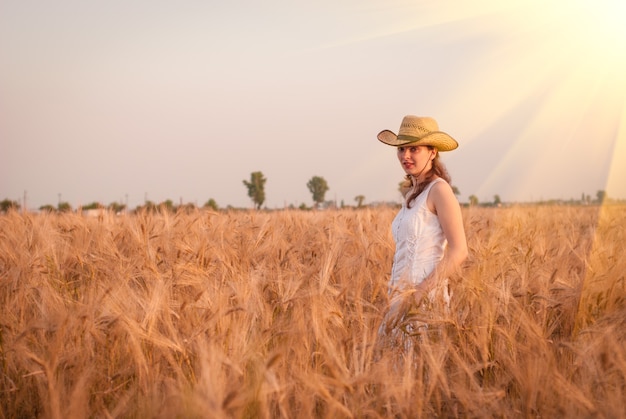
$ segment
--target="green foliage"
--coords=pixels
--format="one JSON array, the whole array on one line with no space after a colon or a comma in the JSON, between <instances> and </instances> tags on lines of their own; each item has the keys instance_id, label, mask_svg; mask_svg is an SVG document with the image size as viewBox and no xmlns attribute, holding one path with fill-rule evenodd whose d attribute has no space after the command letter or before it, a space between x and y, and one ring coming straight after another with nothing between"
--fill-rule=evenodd
<instances>
[{"instance_id":1,"label":"green foliage","mask_svg":"<svg viewBox=\"0 0 626 419\"><path fill-rule=\"evenodd\" d=\"M216 211L219 209L217 202L212 198L211 197L204 205L204 207Z\"/></svg>"},{"instance_id":2,"label":"green foliage","mask_svg":"<svg viewBox=\"0 0 626 419\"><path fill-rule=\"evenodd\" d=\"M43 212L55 212L56 210L57 209L53 206L49 204L47 204L39 207L39 210Z\"/></svg>"},{"instance_id":3,"label":"green foliage","mask_svg":"<svg viewBox=\"0 0 626 419\"><path fill-rule=\"evenodd\" d=\"M97 202L93 202L91 203L86 205L82 207L83 210L87 210L98 209L103 208L103 205Z\"/></svg>"},{"instance_id":4,"label":"green foliage","mask_svg":"<svg viewBox=\"0 0 626 419\"><path fill-rule=\"evenodd\" d=\"M19 203L15 202L17 201L12 201L8 199L4 199L3 201L0 201L0 212L7 212L10 210L18 210L20 207Z\"/></svg>"},{"instance_id":5,"label":"green foliage","mask_svg":"<svg viewBox=\"0 0 626 419\"><path fill-rule=\"evenodd\" d=\"M110 210L117 214L125 210L127 205L119 203L115 202L112 202L108 207Z\"/></svg>"},{"instance_id":6,"label":"green foliage","mask_svg":"<svg viewBox=\"0 0 626 419\"><path fill-rule=\"evenodd\" d=\"M363 195L358 195L355 198L356 203L357 201L357 207L361 208L365 199L365 196Z\"/></svg>"},{"instance_id":7,"label":"green foliage","mask_svg":"<svg viewBox=\"0 0 626 419\"><path fill-rule=\"evenodd\" d=\"M168 200L162 202L159 206L162 209L171 212L175 212L176 208L174 205L172 200L168 199Z\"/></svg>"},{"instance_id":8,"label":"green foliage","mask_svg":"<svg viewBox=\"0 0 626 419\"><path fill-rule=\"evenodd\" d=\"M252 172L250 176L250 181L243 180L243 184L247 187L248 191L248 195L252 200L254 204L256 209L260 209L262 205L265 201L265 192L264 188L267 180L260 171Z\"/></svg>"},{"instance_id":9,"label":"green foliage","mask_svg":"<svg viewBox=\"0 0 626 419\"><path fill-rule=\"evenodd\" d=\"M318 205L324 202L325 195L329 188L328 184L324 178L319 176L313 176L307 184L309 190L312 194L313 201Z\"/></svg>"},{"instance_id":10,"label":"green foliage","mask_svg":"<svg viewBox=\"0 0 626 419\"><path fill-rule=\"evenodd\" d=\"M67 202L59 202L57 209L60 212L71 212L72 210L72 209L71 205Z\"/></svg>"},{"instance_id":11,"label":"green foliage","mask_svg":"<svg viewBox=\"0 0 626 419\"><path fill-rule=\"evenodd\" d=\"M135 211L140 212L138 211L156 212L157 206L153 201L148 200L147 199L142 207L141 205L136 207Z\"/></svg>"},{"instance_id":12,"label":"green foliage","mask_svg":"<svg viewBox=\"0 0 626 419\"><path fill-rule=\"evenodd\" d=\"M478 205L479 201L478 198L474 195L470 195L469 198L469 204L473 206Z\"/></svg>"}]
</instances>

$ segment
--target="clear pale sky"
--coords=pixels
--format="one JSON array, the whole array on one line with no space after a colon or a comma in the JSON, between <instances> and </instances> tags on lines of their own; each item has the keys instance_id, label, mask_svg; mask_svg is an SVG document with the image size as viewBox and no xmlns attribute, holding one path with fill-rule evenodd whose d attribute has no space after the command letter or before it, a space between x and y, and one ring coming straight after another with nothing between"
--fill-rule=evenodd
<instances>
[{"instance_id":1,"label":"clear pale sky","mask_svg":"<svg viewBox=\"0 0 626 419\"><path fill-rule=\"evenodd\" d=\"M145 1L67 1L0 0L0 198L21 201L26 190L28 208L65 201L75 207L96 201L106 204L116 201L135 207L147 199L157 203L168 199L202 205L211 197L221 206L252 207L243 182L256 170L266 176L266 207L273 208L312 202L306 183L313 176L323 176L331 187L325 198L354 205L356 195L364 195L367 201L400 201L397 185L403 174L393 148L378 142L375 135L384 128L396 132L405 114L435 117L441 128L459 141L459 149L442 155L464 202L473 194L486 203L498 193L504 202L578 198L605 189L611 197L626 198L626 7L621 0L485 1L445 0L421 1L385 0Z\"/></svg>"}]
</instances>

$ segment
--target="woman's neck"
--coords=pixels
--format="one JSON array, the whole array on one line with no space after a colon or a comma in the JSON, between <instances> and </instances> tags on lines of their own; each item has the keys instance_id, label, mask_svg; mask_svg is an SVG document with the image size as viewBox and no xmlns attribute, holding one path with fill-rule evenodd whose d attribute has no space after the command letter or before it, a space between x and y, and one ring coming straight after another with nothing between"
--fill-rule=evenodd
<instances>
[{"instance_id":1,"label":"woman's neck","mask_svg":"<svg viewBox=\"0 0 626 419\"><path fill-rule=\"evenodd\" d=\"M435 177L437 176L433 174L431 175L430 170L425 173L423 173L417 176L411 176L412 182L415 185L420 184L426 181Z\"/></svg>"}]
</instances>

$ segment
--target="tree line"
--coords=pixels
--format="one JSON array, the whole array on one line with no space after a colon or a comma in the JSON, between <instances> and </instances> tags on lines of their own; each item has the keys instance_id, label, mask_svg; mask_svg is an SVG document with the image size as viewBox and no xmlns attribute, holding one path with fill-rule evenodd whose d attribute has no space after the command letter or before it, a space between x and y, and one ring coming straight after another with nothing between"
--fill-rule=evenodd
<instances>
[{"instance_id":1,"label":"tree line","mask_svg":"<svg viewBox=\"0 0 626 419\"><path fill-rule=\"evenodd\" d=\"M267 179L261 171L255 171L250 174L249 180L242 180L244 185L255 209L261 209L266 200L265 189ZM553 200L534 202L538 204L545 204L580 205L625 203L626 201L609 198L605 190L597 190L595 198L584 193L579 200L572 199L568 201L560 200ZM326 194L330 188L325 178L315 175L305 184L312 196L313 208L320 208L326 203L325 198ZM135 211L145 210L150 211L167 211L192 210L197 206L192 203L176 205L170 199L157 204L147 199L143 205L138 206ZM97 202L93 202L78 208L83 211L96 210L107 210L117 213L123 212L128 210L125 204L114 202L108 205L104 205ZM469 195L469 201L464 205L475 206L493 206L498 207L504 204L499 195L495 194L492 201L480 201L476 195ZM56 212L69 212L74 211L68 202L59 201L58 206L44 205L39 207L39 211ZM5 213L11 210L18 210L22 207L19 202L4 198L0 203L0 212ZM210 198L202 207L217 211L221 208L214 199ZM358 207L363 207L365 200L365 195L357 195L354 199ZM460 193L459 189L453 185L452 187L454 194L458 197ZM300 204L299 209L309 209L305 204ZM226 209L233 209L229 205Z\"/></svg>"},{"instance_id":2,"label":"tree line","mask_svg":"<svg viewBox=\"0 0 626 419\"><path fill-rule=\"evenodd\" d=\"M265 201L265 186L267 179L261 171L251 172L249 180L243 180L243 184L247 189L248 195L251 199L255 209L261 209ZM313 176L306 185L311 193L314 207L319 209L325 201L326 192L330 189L327 182L322 176ZM167 200L158 204L151 201L146 200L143 205L136 207L136 211L143 210L152 211L163 210L167 211L190 210L195 209L195 204L183 204L176 206L172 200ZM107 206L97 202L94 202L80 207L80 211L101 210L109 210L115 213L123 212L127 210L126 205L116 202L111 203ZM73 211L71 205L67 202L59 200L58 206L46 205L39 206L39 211L56 212L69 212ZM7 199L0 202L0 212L6 212L10 210L18 210L22 207L19 202ZM220 209L217 202L211 197L202 207L214 210ZM362 194L354 198L360 208L363 204L365 198ZM306 204L301 204L300 209L306 209Z\"/></svg>"},{"instance_id":3,"label":"tree line","mask_svg":"<svg viewBox=\"0 0 626 419\"><path fill-rule=\"evenodd\" d=\"M583 193L581 198L577 200L576 199L564 200L557 199L543 200L533 202L533 204L562 205L590 205L613 204L620 204L626 202L623 200L613 199L608 196L605 190L598 190L594 199L591 195ZM478 198L474 195L469 195L469 206L494 206L498 207L504 204L499 195L495 194L492 201L486 201L480 202Z\"/></svg>"}]
</instances>

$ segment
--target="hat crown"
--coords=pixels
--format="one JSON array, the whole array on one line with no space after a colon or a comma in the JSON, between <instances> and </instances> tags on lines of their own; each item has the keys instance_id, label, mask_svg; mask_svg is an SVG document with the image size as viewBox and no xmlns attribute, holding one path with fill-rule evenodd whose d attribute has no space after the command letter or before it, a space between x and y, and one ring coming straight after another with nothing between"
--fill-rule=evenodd
<instances>
[{"instance_id":1,"label":"hat crown","mask_svg":"<svg viewBox=\"0 0 626 419\"><path fill-rule=\"evenodd\" d=\"M456 149L458 145L457 141L446 133L439 130L437 122L431 117L420 117L412 115L406 115L403 119L397 136L394 132L387 130L383 130L377 136L378 140L388 145L395 146L405 146L409 144L431 146L437 148L438 151L448 151Z\"/></svg>"},{"instance_id":2,"label":"hat crown","mask_svg":"<svg viewBox=\"0 0 626 419\"><path fill-rule=\"evenodd\" d=\"M416 137L420 137L424 135L432 132L439 131L438 123L432 118L428 117L421 117L409 115L403 118L398 134L399 135L403 135Z\"/></svg>"}]
</instances>

